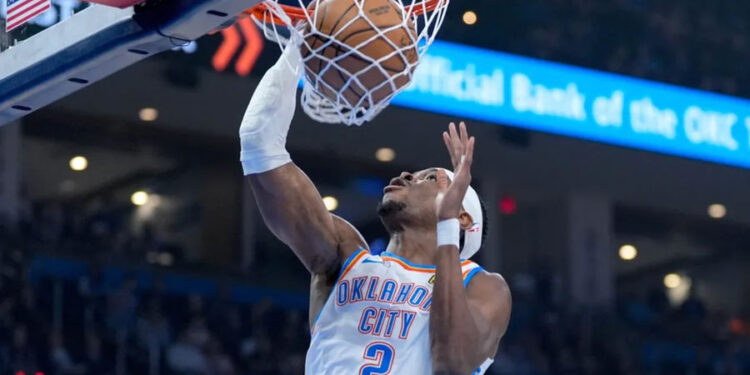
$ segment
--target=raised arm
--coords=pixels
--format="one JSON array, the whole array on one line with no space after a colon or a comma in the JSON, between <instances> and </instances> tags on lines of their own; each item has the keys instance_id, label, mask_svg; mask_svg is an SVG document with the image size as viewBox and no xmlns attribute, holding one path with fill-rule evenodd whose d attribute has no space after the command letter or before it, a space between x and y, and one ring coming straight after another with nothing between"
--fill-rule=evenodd
<instances>
[{"instance_id":1,"label":"raised arm","mask_svg":"<svg viewBox=\"0 0 750 375\"><path fill-rule=\"evenodd\" d=\"M311 273L328 275L337 272L342 260L346 258L359 247L367 248L366 243L354 227L339 217L331 214L326 210L319 193L308 177L294 163L288 163L280 167L264 173L248 175L246 178L250 185L265 223L275 236L288 245Z\"/></svg>"},{"instance_id":2,"label":"raised arm","mask_svg":"<svg viewBox=\"0 0 750 375\"><path fill-rule=\"evenodd\" d=\"M459 247L460 215L465 214L461 205L471 180L470 170L473 157L474 138L468 136L465 125L461 122L459 134L451 123L449 132L443 135L454 166L455 177L450 185L445 170L438 170L438 196L437 200L438 234L438 249L435 260L436 272L430 316L430 333L433 371L435 375L470 375L488 359L494 358L500 340L508 326L511 310L511 299L508 287L500 275L480 271L471 281L468 287L464 286L460 262Z\"/></svg>"},{"instance_id":3,"label":"raised arm","mask_svg":"<svg viewBox=\"0 0 750 375\"><path fill-rule=\"evenodd\" d=\"M335 273L343 260L359 247L366 247L366 243L355 229L342 219L329 213L326 209L318 191L308 177L293 163L286 149L286 137L294 114L296 101L296 89L299 78L300 62L299 48L291 42L277 63L267 71L257 88L245 113L240 130L240 137L242 146L241 159L244 173L252 189L264 221L275 236L288 245L311 273L329 275Z\"/></svg>"}]
</instances>

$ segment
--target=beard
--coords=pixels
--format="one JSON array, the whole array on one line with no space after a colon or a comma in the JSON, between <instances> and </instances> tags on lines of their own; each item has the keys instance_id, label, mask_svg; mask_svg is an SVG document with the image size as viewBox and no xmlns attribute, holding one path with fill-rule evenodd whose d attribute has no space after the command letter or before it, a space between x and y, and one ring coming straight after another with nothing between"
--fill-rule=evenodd
<instances>
[{"instance_id":1,"label":"beard","mask_svg":"<svg viewBox=\"0 0 750 375\"><path fill-rule=\"evenodd\" d=\"M399 201L387 200L389 201L379 203L377 207L377 213L380 218L383 219L390 217L400 212L404 211L406 207L406 203Z\"/></svg>"},{"instance_id":2,"label":"beard","mask_svg":"<svg viewBox=\"0 0 750 375\"><path fill-rule=\"evenodd\" d=\"M406 203L399 201L394 201L390 200L388 201L379 203L377 209L377 213L387 232L391 234L399 232L403 230L401 220L397 219L400 215L407 207Z\"/></svg>"}]
</instances>

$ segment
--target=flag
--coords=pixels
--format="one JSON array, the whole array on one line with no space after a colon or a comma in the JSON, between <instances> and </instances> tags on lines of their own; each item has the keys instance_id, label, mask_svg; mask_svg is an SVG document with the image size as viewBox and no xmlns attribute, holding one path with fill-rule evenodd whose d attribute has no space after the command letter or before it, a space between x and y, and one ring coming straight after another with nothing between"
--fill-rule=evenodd
<instances>
[{"instance_id":1,"label":"flag","mask_svg":"<svg viewBox=\"0 0 750 375\"><path fill-rule=\"evenodd\" d=\"M24 24L38 15L50 9L51 5L51 0L2 0L6 2L6 11L7 15L6 22L6 32L10 31Z\"/></svg>"}]
</instances>

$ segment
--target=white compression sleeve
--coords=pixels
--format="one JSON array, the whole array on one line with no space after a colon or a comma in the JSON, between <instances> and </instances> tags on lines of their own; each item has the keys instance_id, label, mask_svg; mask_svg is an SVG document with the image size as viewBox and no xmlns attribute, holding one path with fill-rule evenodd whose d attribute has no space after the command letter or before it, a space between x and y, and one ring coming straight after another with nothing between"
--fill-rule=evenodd
<instances>
[{"instance_id":1,"label":"white compression sleeve","mask_svg":"<svg viewBox=\"0 0 750 375\"><path fill-rule=\"evenodd\" d=\"M290 41L279 60L266 72L255 91L244 115L240 129L241 152L240 159L245 175L262 173L282 166L292 161L286 149L286 137L296 108L296 90L301 71L299 67L301 58L298 44Z\"/></svg>"},{"instance_id":2,"label":"white compression sleeve","mask_svg":"<svg viewBox=\"0 0 750 375\"><path fill-rule=\"evenodd\" d=\"M460 227L459 220L454 218L454 219L443 220L438 222L437 227L437 246L451 245L455 246L459 249L460 235Z\"/></svg>"}]
</instances>

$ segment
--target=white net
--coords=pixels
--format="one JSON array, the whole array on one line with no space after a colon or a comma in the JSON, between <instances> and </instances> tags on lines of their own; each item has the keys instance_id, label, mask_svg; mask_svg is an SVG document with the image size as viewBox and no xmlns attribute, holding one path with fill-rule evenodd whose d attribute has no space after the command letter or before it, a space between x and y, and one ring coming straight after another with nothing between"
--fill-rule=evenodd
<instances>
[{"instance_id":1,"label":"white net","mask_svg":"<svg viewBox=\"0 0 750 375\"><path fill-rule=\"evenodd\" d=\"M300 46L305 71L301 103L305 112L316 121L327 123L341 123L349 125L360 125L374 118L390 103L394 96L407 87L421 58L433 41L444 19L449 0L288 0L296 3L292 7L277 0L266 0L262 5L266 11L254 13L254 19L264 31L266 38L276 42L283 48L290 42Z\"/></svg>"}]
</instances>

